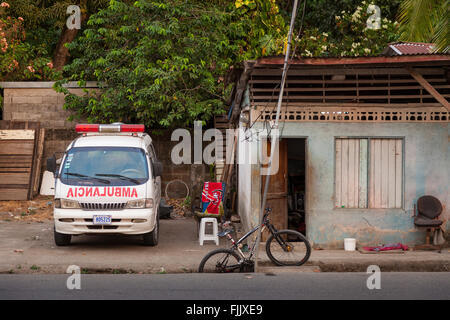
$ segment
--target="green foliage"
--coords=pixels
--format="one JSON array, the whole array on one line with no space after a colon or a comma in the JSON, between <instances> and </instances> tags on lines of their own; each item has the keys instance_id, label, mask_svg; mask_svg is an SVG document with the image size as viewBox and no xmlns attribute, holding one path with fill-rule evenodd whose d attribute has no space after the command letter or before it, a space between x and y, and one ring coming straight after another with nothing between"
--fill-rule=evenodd
<instances>
[{"instance_id":1,"label":"green foliage","mask_svg":"<svg viewBox=\"0 0 450 320\"><path fill-rule=\"evenodd\" d=\"M275 0L236 0L235 4L237 16L247 20L239 25L246 28L246 32L242 40L247 44L242 48L243 52L240 58L242 60L252 59L268 55L274 55L283 53L287 40L288 25L285 20L288 17L281 14Z\"/></svg>"},{"instance_id":2,"label":"green foliage","mask_svg":"<svg viewBox=\"0 0 450 320\"><path fill-rule=\"evenodd\" d=\"M450 16L450 2L447 0L404 0L401 5L399 13L399 19L401 26L401 39L407 41L431 42L436 44L436 51L446 51L450 50L450 28L449 24Z\"/></svg>"},{"instance_id":3,"label":"green foliage","mask_svg":"<svg viewBox=\"0 0 450 320\"><path fill-rule=\"evenodd\" d=\"M1 3L0 12L0 34L0 41L8 43L8 51L0 51L0 81L41 80L55 80L61 78L61 73L53 70L52 57L68 15L66 11L68 6L72 4L80 5L82 13L96 12L101 7L107 4L109 0L95 0L91 1L81 0L10 0Z\"/></svg>"},{"instance_id":4,"label":"green foliage","mask_svg":"<svg viewBox=\"0 0 450 320\"><path fill-rule=\"evenodd\" d=\"M100 8L104 7L108 4L109 0L9 0L11 15L17 17L23 17L25 20L25 25L28 31L32 30L32 29L41 27L61 29L64 25L68 16L66 12L68 5L79 5L83 13L90 13L95 12Z\"/></svg>"},{"instance_id":5,"label":"green foliage","mask_svg":"<svg viewBox=\"0 0 450 320\"><path fill-rule=\"evenodd\" d=\"M48 57L48 53L45 47L37 45L33 46L25 41L26 38L24 26L24 19L20 17L16 18L10 16L8 12L10 5L4 1L0 9L0 80L47 80L52 79L58 76L52 68L51 60Z\"/></svg>"},{"instance_id":6,"label":"green foliage","mask_svg":"<svg viewBox=\"0 0 450 320\"><path fill-rule=\"evenodd\" d=\"M334 17L336 25L333 38L330 33L320 32L319 28L306 29L301 38L296 38L296 45L298 48L298 55L309 57L316 56L364 56L380 54L387 44L398 40L398 23L392 21L386 18L380 18L378 22L380 27L376 29L368 28L368 19L372 17L372 13L367 13L367 9L372 4L363 0L361 4L351 11L342 10L339 14Z\"/></svg>"},{"instance_id":7,"label":"green foliage","mask_svg":"<svg viewBox=\"0 0 450 320\"><path fill-rule=\"evenodd\" d=\"M303 21L303 30L318 28L319 34L324 32L328 34L330 39L337 41L339 40L340 34L335 21L335 16L340 15L342 11L353 12L361 5L361 0L306 0L306 4L305 13ZM380 7L381 11L381 18L384 19L395 20L398 8L402 0L375 0L374 3ZM282 13L287 16L289 16L293 5L293 0L279 0L278 2ZM299 2L299 7L296 21L297 31L301 23L303 7L303 0Z\"/></svg>"},{"instance_id":8,"label":"green foliage","mask_svg":"<svg viewBox=\"0 0 450 320\"><path fill-rule=\"evenodd\" d=\"M115 121L143 123L152 128L163 128L171 126L189 126L196 120L207 120L216 114L222 113L232 85L225 84L225 77L234 67L237 62L267 54L280 53L283 48L283 40L279 41L280 35L285 33L284 19L277 17L277 7L272 0L240 1L232 2L171 0L167 2L143 0L129 4L125 2L112 0L107 8L90 17L82 36L68 46L70 52L80 57L65 68L65 72L72 75L66 80L86 81L96 79L103 89L99 95L93 92L81 97L71 94L58 82L56 89L66 94L66 108L74 110L90 121L109 123Z\"/></svg>"}]
</instances>

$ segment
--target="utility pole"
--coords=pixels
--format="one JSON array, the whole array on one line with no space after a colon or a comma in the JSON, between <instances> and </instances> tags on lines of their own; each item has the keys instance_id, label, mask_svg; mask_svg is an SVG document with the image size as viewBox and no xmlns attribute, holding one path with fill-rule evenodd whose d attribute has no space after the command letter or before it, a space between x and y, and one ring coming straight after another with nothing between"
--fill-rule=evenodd
<instances>
[{"instance_id":1,"label":"utility pole","mask_svg":"<svg viewBox=\"0 0 450 320\"><path fill-rule=\"evenodd\" d=\"M287 68L289 61L290 48L292 37L293 30L297 9L298 0L295 0L293 8L288 36L287 45L284 63L279 95L277 105L277 109L275 122L271 129L274 130L278 130L278 126L279 120L282 101L287 73ZM271 151L267 171L263 196L259 218L259 225L261 225L265 209L267 198L268 188L270 181L271 172L272 164L274 156L274 151L278 142L278 136L274 135L275 138L271 140ZM260 244L261 239L262 229L259 229L256 242L255 270L256 273L258 270L258 263Z\"/></svg>"}]
</instances>

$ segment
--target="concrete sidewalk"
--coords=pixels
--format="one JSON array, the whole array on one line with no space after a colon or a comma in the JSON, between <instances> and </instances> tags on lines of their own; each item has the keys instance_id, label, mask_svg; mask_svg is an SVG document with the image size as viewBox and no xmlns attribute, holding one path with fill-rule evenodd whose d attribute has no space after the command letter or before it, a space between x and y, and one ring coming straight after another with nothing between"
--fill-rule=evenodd
<instances>
[{"instance_id":1,"label":"concrete sidewalk","mask_svg":"<svg viewBox=\"0 0 450 320\"><path fill-rule=\"evenodd\" d=\"M146 247L141 245L140 237L115 235L107 236L74 236L72 245L68 247L56 247L53 241L53 222L35 223L12 221L0 221L0 273L65 273L69 265L78 265L85 273L183 273L196 272L199 264L205 254L218 247L212 242L205 242L204 247L198 244L195 221L191 218L171 220L160 220L160 241L157 247ZM450 249L447 248L440 253L431 251L410 251L400 254L362 254L358 252L346 252L342 250L313 250L309 261L305 266L292 268L276 267L270 262L263 247L260 249L261 272L271 273L292 272L366 271L369 265L378 265L382 271L450 271ZM220 247L230 246L225 239L221 239Z\"/></svg>"}]
</instances>

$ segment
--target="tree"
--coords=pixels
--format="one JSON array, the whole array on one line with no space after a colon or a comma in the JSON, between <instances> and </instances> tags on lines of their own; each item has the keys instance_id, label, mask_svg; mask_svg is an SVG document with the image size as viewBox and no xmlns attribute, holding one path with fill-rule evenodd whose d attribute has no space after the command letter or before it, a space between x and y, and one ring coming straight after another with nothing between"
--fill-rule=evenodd
<instances>
[{"instance_id":1,"label":"tree","mask_svg":"<svg viewBox=\"0 0 450 320\"><path fill-rule=\"evenodd\" d=\"M398 17L401 27L401 39L407 41L431 42L436 44L436 51L441 51L448 52L450 49L450 29L449 25L450 15L450 2L447 0L404 0L401 4Z\"/></svg>"},{"instance_id":2,"label":"tree","mask_svg":"<svg viewBox=\"0 0 450 320\"><path fill-rule=\"evenodd\" d=\"M362 0L299 0L298 11L296 22L296 31L303 25L303 30L308 30L317 29L320 33L328 33L328 40L340 41L342 35L335 20L335 16L342 16L342 11L349 12L355 12L358 6L362 6ZM379 6L381 10L381 18L393 21L395 21L398 9L399 6L402 0L375 0L366 2L375 4ZM292 9L293 0L280 0L278 1L282 15L289 16ZM303 10L304 2L306 2L305 13L303 18Z\"/></svg>"},{"instance_id":3,"label":"tree","mask_svg":"<svg viewBox=\"0 0 450 320\"><path fill-rule=\"evenodd\" d=\"M0 3L0 80L48 80L53 78L58 75L54 71L53 66L44 48L38 45L34 46L26 41L26 34L24 26L25 21L24 18L11 16L10 13L12 6L6 2Z\"/></svg>"},{"instance_id":4,"label":"tree","mask_svg":"<svg viewBox=\"0 0 450 320\"><path fill-rule=\"evenodd\" d=\"M9 0L11 15L17 17L21 16L24 20L24 26L31 37L32 45L38 46L42 39L47 40L47 46L46 51L51 55L53 52L53 65L56 70L60 71L64 65L68 62L69 53L65 45L73 41L77 35L78 29L69 30L66 26L66 21L68 17L66 10L69 5L78 5L81 9L81 22L86 21L89 15L96 12L101 8L107 6L108 0L13 0ZM50 33L50 37L46 36Z\"/></svg>"},{"instance_id":5,"label":"tree","mask_svg":"<svg viewBox=\"0 0 450 320\"><path fill-rule=\"evenodd\" d=\"M57 90L66 94L66 108L74 110L90 121L110 123L116 121L145 123L150 128L163 128L171 126L189 126L196 120L207 120L216 114L223 113L233 86L226 81L227 75L235 69L240 61L259 57L264 54L278 54L283 50L286 27L283 18L278 18L278 8L273 0L218 1L199 1L172 0L163 2L147 0L136 1L132 4L122 1L111 0L108 7L91 16L82 35L67 47L77 58L63 69L71 76L64 80L77 80L81 85L88 80L96 80L102 88L100 93L90 92L84 97L73 95L58 82Z\"/></svg>"},{"instance_id":6,"label":"tree","mask_svg":"<svg viewBox=\"0 0 450 320\"><path fill-rule=\"evenodd\" d=\"M342 10L334 17L335 25L332 32L323 32L317 27L306 29L301 36L295 39L298 55L307 57L320 56L371 56L380 54L389 43L397 41L398 37L398 23L385 17L379 17L377 22L380 28L374 28L368 23L373 21L372 12L374 4L363 0L357 7L350 10Z\"/></svg>"}]
</instances>

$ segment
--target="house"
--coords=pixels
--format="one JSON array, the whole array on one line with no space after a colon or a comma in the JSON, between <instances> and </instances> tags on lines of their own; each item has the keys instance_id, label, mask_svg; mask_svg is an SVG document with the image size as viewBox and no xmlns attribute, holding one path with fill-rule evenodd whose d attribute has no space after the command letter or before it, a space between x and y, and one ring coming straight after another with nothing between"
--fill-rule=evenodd
<instances>
[{"instance_id":1,"label":"house","mask_svg":"<svg viewBox=\"0 0 450 320\"><path fill-rule=\"evenodd\" d=\"M441 217L447 234L450 229L450 194L449 190L450 174L450 104L450 55L440 54L340 58L301 58L290 61L279 122L279 154L276 173L271 176L266 204L273 209L271 219L279 229L291 228L305 233L308 239L317 246L332 248L343 247L343 239L349 237L357 238L358 244L374 245L400 242L411 245L425 243L425 231L414 226L414 206L420 196L428 194L440 199L444 209ZM284 61L283 57L269 57L247 62L239 83L243 93L234 104L242 107L232 111L239 114L238 171L238 210L245 229L258 222L265 177L261 174L264 150L267 150L267 129L275 118L280 82Z\"/></svg>"}]
</instances>

